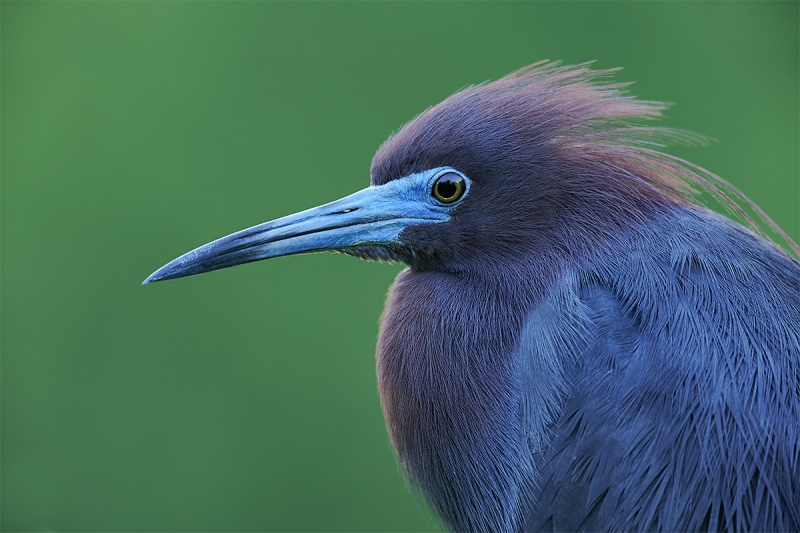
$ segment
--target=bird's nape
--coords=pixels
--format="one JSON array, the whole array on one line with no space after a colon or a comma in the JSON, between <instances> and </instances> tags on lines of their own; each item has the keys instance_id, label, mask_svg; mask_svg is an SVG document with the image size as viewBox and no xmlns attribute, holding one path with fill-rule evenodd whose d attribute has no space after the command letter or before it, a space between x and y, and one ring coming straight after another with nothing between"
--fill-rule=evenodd
<instances>
[{"instance_id":1,"label":"bird's nape","mask_svg":"<svg viewBox=\"0 0 800 533\"><path fill-rule=\"evenodd\" d=\"M154 272L144 283L175 278L279 256L318 251L336 251L368 259L400 261L408 265L391 287L381 323L377 353L378 383L388 432L406 474L453 531L740 530L789 531L800 527L800 263L768 239L744 209L750 207L800 255L797 245L750 200L715 174L659 151L662 140L695 141L693 134L645 125L659 116L665 105L627 97L625 84L603 81L615 72L543 62L493 82L466 88L420 114L387 140L375 154L370 172L370 187L335 202L240 231L189 252ZM695 199L696 190L710 192L754 231L707 210Z\"/></svg>"}]
</instances>

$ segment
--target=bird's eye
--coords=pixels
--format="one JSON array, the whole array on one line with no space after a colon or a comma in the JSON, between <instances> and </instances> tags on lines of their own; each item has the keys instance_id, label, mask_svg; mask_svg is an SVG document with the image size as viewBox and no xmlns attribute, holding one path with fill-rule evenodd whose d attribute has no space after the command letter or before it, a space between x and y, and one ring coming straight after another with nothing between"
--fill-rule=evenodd
<instances>
[{"instance_id":1,"label":"bird's eye","mask_svg":"<svg viewBox=\"0 0 800 533\"><path fill-rule=\"evenodd\" d=\"M433 194L436 199L444 203L452 203L458 200L464 193L466 188L464 178L458 174L453 172L447 172L439 177L433 186Z\"/></svg>"}]
</instances>

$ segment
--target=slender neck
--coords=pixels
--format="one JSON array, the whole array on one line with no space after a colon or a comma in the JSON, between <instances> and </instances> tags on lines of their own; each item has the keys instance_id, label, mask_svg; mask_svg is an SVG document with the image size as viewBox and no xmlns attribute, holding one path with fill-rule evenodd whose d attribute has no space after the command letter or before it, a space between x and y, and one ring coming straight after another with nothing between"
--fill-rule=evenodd
<instances>
[{"instance_id":1,"label":"slender neck","mask_svg":"<svg viewBox=\"0 0 800 533\"><path fill-rule=\"evenodd\" d=\"M387 426L398 455L411 480L421 489L445 522L454 530L513 530L518 528L520 512L530 492L533 469L519 422L522 405L519 363L514 353L518 335L528 311L538 297L536 284L472 278L461 275L404 270L398 277L390 292L382 322L378 350L378 371L381 395Z\"/></svg>"}]
</instances>

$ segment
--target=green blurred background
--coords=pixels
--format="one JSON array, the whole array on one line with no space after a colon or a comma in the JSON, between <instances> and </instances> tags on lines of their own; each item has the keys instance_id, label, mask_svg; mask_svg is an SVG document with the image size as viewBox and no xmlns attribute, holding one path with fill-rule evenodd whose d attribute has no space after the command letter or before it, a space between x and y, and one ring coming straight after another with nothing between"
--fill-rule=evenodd
<instances>
[{"instance_id":1,"label":"green blurred background","mask_svg":"<svg viewBox=\"0 0 800 533\"><path fill-rule=\"evenodd\" d=\"M800 236L800 180L798 176L798 2L517 3L2 2L1 8L2 220L2 529L85 531L431 531L439 528L422 501L404 485L385 433L374 376L374 344L386 289L400 268L330 254L285 258L143 288L139 284L151 271L185 251L234 230L337 198L367 185L371 155L388 134L417 113L468 84L484 81L546 57L572 63L595 59L599 68L623 66L619 80L635 82L634 95L677 103L663 123L703 133L718 140L709 147L669 150L724 176L756 201L797 241Z\"/></svg>"}]
</instances>

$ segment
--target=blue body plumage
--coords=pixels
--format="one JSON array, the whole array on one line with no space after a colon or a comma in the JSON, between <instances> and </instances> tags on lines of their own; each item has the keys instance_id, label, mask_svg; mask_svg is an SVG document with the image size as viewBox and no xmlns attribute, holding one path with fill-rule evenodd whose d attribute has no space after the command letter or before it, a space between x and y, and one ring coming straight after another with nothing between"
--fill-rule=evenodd
<instances>
[{"instance_id":1,"label":"blue body plumage","mask_svg":"<svg viewBox=\"0 0 800 533\"><path fill-rule=\"evenodd\" d=\"M743 214L731 196L749 202L716 176L654 149L654 140L687 137L684 133L642 126L643 121L659 117L663 105L624 97L624 85L595 81L611 73L541 63L492 83L465 89L416 117L382 145L372 163L370 187L345 199L243 231L200 248L161 268L146 281L169 279L271 257L318 250L334 250L368 259L397 260L408 264L390 290L378 341L378 378L387 427L405 472L450 529L457 531L726 530L791 531L800 529L800 263L757 233L701 207L692 198L692 187L707 190Z\"/></svg>"},{"instance_id":2,"label":"blue body plumage","mask_svg":"<svg viewBox=\"0 0 800 533\"><path fill-rule=\"evenodd\" d=\"M624 234L599 256L563 271L537 295L530 280L539 272L519 270L509 276L505 292L490 281L475 295L478 280L417 280L442 274L405 272L392 289L380 345L387 400L400 407L387 406L396 442L407 469L454 530L596 531L601 530L666 531L793 531L800 525L800 349L798 265L752 234L706 211L677 209ZM403 337L426 338L412 328L439 325L440 346L404 342ZM480 346L453 350L448 332L457 332L464 343L480 337ZM436 301L419 309L417 292L441 295ZM498 357L489 366L481 355L488 345ZM454 368L453 353L464 356ZM531 302L511 307L507 302Z\"/></svg>"}]
</instances>

